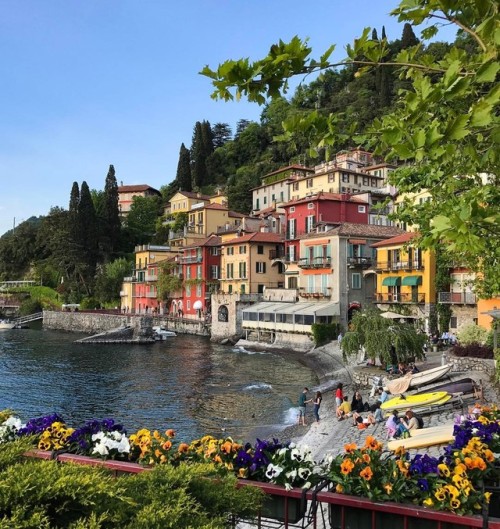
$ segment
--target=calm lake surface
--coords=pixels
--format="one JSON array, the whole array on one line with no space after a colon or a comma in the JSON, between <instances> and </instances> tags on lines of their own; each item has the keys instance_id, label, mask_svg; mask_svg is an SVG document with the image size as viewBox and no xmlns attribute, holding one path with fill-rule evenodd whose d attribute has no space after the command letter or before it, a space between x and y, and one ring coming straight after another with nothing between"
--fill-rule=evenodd
<instances>
[{"instance_id":1,"label":"calm lake surface","mask_svg":"<svg viewBox=\"0 0 500 529\"><path fill-rule=\"evenodd\" d=\"M213 344L206 338L183 335L149 345L79 344L73 342L84 335L32 328L0 331L0 409L8 408L17 412L23 421L53 412L59 412L69 426L78 427L88 419L110 417L124 425L129 434L142 427L161 430L174 427L179 439L188 441L206 434L217 436L231 435L236 439L254 441L255 430L267 431L295 422L297 399L303 387L316 385L317 381L311 370L294 359L286 359L276 354Z\"/></svg>"}]
</instances>

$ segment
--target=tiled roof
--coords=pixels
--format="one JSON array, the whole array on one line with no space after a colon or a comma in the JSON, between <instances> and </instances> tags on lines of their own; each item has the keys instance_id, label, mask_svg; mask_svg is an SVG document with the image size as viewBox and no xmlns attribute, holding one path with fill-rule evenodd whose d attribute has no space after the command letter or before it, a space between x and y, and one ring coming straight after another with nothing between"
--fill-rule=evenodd
<instances>
[{"instance_id":1,"label":"tiled roof","mask_svg":"<svg viewBox=\"0 0 500 529\"><path fill-rule=\"evenodd\" d=\"M394 237L390 239L373 244L372 247L383 247L387 246L400 245L404 244L408 242L420 234L417 232L406 232L402 234Z\"/></svg>"},{"instance_id":2,"label":"tiled roof","mask_svg":"<svg viewBox=\"0 0 500 529\"><path fill-rule=\"evenodd\" d=\"M301 165L295 164L296 165L291 165L281 168L278 169L272 172L266 174L263 178L287 171L292 170L300 170L308 172L314 172L314 169L306 167Z\"/></svg>"},{"instance_id":3,"label":"tiled roof","mask_svg":"<svg viewBox=\"0 0 500 529\"><path fill-rule=\"evenodd\" d=\"M148 185L144 184L140 185L126 185L118 186L118 193L142 192L148 191L149 190L160 195L161 195L160 191Z\"/></svg>"},{"instance_id":4,"label":"tiled roof","mask_svg":"<svg viewBox=\"0 0 500 529\"><path fill-rule=\"evenodd\" d=\"M202 200L208 201L211 197L207 195L203 195L196 192L179 190L178 192L188 198L198 198Z\"/></svg>"},{"instance_id":5,"label":"tiled roof","mask_svg":"<svg viewBox=\"0 0 500 529\"><path fill-rule=\"evenodd\" d=\"M283 236L279 234L274 233L258 232L250 233L235 238L228 241L223 245L237 244L245 242L257 242L280 243L284 241Z\"/></svg>"},{"instance_id":6,"label":"tiled roof","mask_svg":"<svg viewBox=\"0 0 500 529\"><path fill-rule=\"evenodd\" d=\"M221 238L218 236L213 234L211 235L205 239L200 240L199 242L188 245L183 247L183 250L193 249L195 248L204 247L219 246L221 243Z\"/></svg>"},{"instance_id":7,"label":"tiled roof","mask_svg":"<svg viewBox=\"0 0 500 529\"><path fill-rule=\"evenodd\" d=\"M396 227L354 223L345 222L341 224L332 225L332 228L324 232L312 232L299 238L304 239L322 237L333 235L337 235L342 237L358 237L391 239L405 234L404 230ZM382 242L387 245L387 240ZM328 226L330 223L324 223Z\"/></svg>"}]
</instances>

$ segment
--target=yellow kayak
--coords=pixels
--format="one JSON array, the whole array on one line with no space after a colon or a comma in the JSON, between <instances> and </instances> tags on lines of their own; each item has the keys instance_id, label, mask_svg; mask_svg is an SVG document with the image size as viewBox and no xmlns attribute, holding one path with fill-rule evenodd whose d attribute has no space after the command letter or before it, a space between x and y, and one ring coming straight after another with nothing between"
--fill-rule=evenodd
<instances>
[{"instance_id":1,"label":"yellow kayak","mask_svg":"<svg viewBox=\"0 0 500 529\"><path fill-rule=\"evenodd\" d=\"M422 432L418 435L414 435L409 438L403 439L396 439L387 443L387 448L392 451L402 447L406 449L421 448L438 445L447 444L454 440L453 429L453 425L448 425L445 427L440 427L417 430L415 432Z\"/></svg>"},{"instance_id":2,"label":"yellow kayak","mask_svg":"<svg viewBox=\"0 0 500 529\"><path fill-rule=\"evenodd\" d=\"M409 395L405 397L402 396L393 398L385 402L381 405L381 409L385 410L406 409L427 406L440 401L439 405L446 401L444 399L448 396L447 392L434 392L432 393L428 393L417 395Z\"/></svg>"}]
</instances>

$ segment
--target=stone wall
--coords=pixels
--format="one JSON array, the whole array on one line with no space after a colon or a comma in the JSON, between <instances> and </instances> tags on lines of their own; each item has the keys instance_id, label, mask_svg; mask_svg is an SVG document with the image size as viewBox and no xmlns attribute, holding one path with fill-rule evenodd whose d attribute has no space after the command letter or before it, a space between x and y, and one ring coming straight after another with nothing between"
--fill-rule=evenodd
<instances>
[{"instance_id":1,"label":"stone wall","mask_svg":"<svg viewBox=\"0 0 500 529\"><path fill-rule=\"evenodd\" d=\"M111 314L103 314L78 312L43 311L43 325L45 328L85 333L90 335L104 332L123 327L133 327L136 318L129 315Z\"/></svg>"},{"instance_id":2,"label":"stone wall","mask_svg":"<svg viewBox=\"0 0 500 529\"><path fill-rule=\"evenodd\" d=\"M494 359L485 359L470 357L458 357L445 352L444 357L447 364L452 364L452 372L461 372L468 373L480 371L489 374L493 374L495 370Z\"/></svg>"}]
</instances>

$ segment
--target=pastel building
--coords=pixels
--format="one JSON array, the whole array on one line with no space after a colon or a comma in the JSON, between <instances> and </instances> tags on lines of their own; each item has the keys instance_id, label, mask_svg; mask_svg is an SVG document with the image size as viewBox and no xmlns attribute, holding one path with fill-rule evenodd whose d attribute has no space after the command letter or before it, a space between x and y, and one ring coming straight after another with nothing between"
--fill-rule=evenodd
<instances>
[{"instance_id":1,"label":"pastel building","mask_svg":"<svg viewBox=\"0 0 500 529\"><path fill-rule=\"evenodd\" d=\"M141 184L137 185L122 185L118 186L118 204L120 215L124 217L128 215L134 199L136 197L150 197L155 196L162 197L161 192L145 184Z\"/></svg>"}]
</instances>

